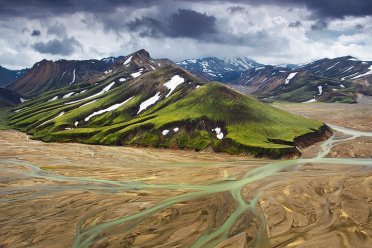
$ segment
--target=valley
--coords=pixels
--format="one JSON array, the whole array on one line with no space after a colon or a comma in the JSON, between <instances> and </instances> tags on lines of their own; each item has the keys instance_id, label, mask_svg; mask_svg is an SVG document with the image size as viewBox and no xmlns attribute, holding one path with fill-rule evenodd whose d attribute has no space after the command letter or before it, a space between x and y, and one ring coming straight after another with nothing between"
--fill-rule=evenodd
<instances>
[{"instance_id":1,"label":"valley","mask_svg":"<svg viewBox=\"0 0 372 248\"><path fill-rule=\"evenodd\" d=\"M370 219L372 196L371 146L372 142L371 107L368 103L350 104L283 104L276 107L332 125L336 133L329 140L302 149L302 158L289 160L273 160L208 152L199 152L163 149L102 146L71 143L48 143L32 140L24 133L13 130L0 130L0 213L0 247L317 247L367 247L372 241L372 227Z\"/></svg>"}]
</instances>

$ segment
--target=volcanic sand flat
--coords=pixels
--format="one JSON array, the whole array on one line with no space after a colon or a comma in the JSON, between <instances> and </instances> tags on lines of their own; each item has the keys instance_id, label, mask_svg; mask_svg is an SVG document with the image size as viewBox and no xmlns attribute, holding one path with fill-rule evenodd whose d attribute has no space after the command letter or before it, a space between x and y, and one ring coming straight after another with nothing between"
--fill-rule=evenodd
<instances>
[{"instance_id":1,"label":"volcanic sand flat","mask_svg":"<svg viewBox=\"0 0 372 248\"><path fill-rule=\"evenodd\" d=\"M251 247L255 245L285 247L367 247L371 242L372 228L369 217L372 206L372 174L369 166L371 137L360 137L341 143L342 139L350 137L338 131L333 139L335 143L323 160L312 160L321 149L318 144L303 150L303 159L292 163L213 153L84 145L80 144L48 143L27 139L27 135L13 130L0 131L0 168L1 172L0 187L0 246L9 247L116 247L190 247L194 244L221 247ZM325 106L304 105L280 106L285 109L336 125L347 125L361 131L368 131L370 109L363 110L364 105L325 105L330 114L326 115ZM345 161L350 158L364 158L360 164Z\"/></svg>"}]
</instances>

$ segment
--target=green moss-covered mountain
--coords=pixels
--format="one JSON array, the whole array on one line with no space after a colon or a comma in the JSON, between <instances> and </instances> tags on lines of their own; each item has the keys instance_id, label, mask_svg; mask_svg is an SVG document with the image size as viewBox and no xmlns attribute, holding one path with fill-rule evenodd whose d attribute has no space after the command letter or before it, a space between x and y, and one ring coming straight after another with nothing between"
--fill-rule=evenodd
<instances>
[{"instance_id":1,"label":"green moss-covered mountain","mask_svg":"<svg viewBox=\"0 0 372 248\"><path fill-rule=\"evenodd\" d=\"M132 58L128 56L125 61L127 65L121 70L96 82L76 84L62 89L46 93L21 105L9 119L13 127L34 135L34 138L46 141L79 142L90 144L147 146L180 149L211 150L236 154L248 154L259 156L278 157L299 155L298 146L308 145L325 137L328 128L322 123L291 114L253 99L218 83L206 83L179 67L170 65L158 68L141 67L136 63L127 62Z\"/></svg>"}]
</instances>

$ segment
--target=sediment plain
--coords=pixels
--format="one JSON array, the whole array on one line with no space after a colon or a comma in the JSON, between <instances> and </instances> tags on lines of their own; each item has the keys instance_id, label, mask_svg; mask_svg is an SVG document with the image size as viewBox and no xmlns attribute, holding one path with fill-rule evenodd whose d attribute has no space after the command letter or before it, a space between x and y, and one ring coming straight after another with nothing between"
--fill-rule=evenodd
<instances>
[{"instance_id":1,"label":"sediment plain","mask_svg":"<svg viewBox=\"0 0 372 248\"><path fill-rule=\"evenodd\" d=\"M0 247L317 247L371 247L372 241L372 116L372 105L367 102L355 104L290 104L277 107L332 125L335 135L326 141L301 150L303 155L300 159L286 160L271 160L215 153L143 148L101 146L70 143L45 143L33 140L24 133L13 130L0 130Z\"/></svg>"}]
</instances>

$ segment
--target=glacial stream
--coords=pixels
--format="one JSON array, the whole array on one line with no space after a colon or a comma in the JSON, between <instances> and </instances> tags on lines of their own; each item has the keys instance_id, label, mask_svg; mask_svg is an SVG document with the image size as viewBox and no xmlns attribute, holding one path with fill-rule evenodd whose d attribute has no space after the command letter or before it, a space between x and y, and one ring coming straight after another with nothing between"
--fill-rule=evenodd
<instances>
[{"instance_id":1,"label":"glacial stream","mask_svg":"<svg viewBox=\"0 0 372 248\"><path fill-rule=\"evenodd\" d=\"M77 224L75 237L73 241L72 248L86 248L102 239L107 238L116 227L120 227L117 232L128 232L155 214L173 205L187 201L224 192L229 192L237 205L227 218L224 223L217 228L209 228L193 243L192 247L213 247L228 239L231 230L243 213L249 211L260 220L260 227L251 247L258 247L268 242L266 221L258 202L265 189L255 188L250 194L252 200L248 201L241 196L243 187L253 182L279 174L283 177L289 177L296 169L291 170L287 172L282 170L290 168L300 168L302 164L334 164L357 165L359 171L361 166L368 170L372 165L372 159L348 158L326 158L332 147L339 143L363 136L372 137L372 133L356 131L335 126L331 126L334 130L344 133L346 138L335 140L333 136L321 145L321 151L313 158L286 160L269 162L248 171L238 179L228 175L212 183L199 185L179 184L167 184L155 185L144 182L146 178L140 178L133 180L117 181L86 177L67 176L45 170L24 160L14 158L0 157L0 174L11 173L12 178L22 178L45 179L57 182L55 186L41 184L7 189L0 189L0 204L23 201L49 195L57 192L72 191L85 191L102 194L116 194L128 191L159 190L186 190L184 194L173 196L159 202L155 205L136 213L104 222L93 221L88 226L87 221L99 211L104 209L86 213ZM181 163L177 164L165 164L166 167L213 167L218 164L194 164ZM27 168L23 170L14 169L1 165L13 165ZM158 164L146 163L136 163L140 166L163 166ZM10 180L10 176L0 176L0 182ZM58 187L58 182L68 182L62 187ZM122 203L121 207L125 208L127 203ZM227 162L223 164L233 164L236 162ZM133 224L123 225L128 222ZM0 149L12 149L3 147ZM2 197L9 195L13 197Z\"/></svg>"}]
</instances>

